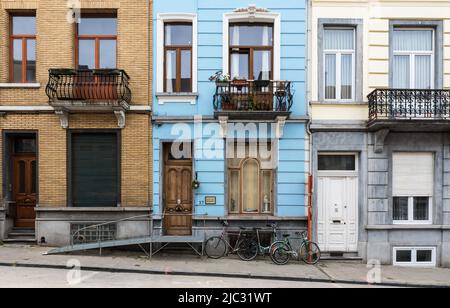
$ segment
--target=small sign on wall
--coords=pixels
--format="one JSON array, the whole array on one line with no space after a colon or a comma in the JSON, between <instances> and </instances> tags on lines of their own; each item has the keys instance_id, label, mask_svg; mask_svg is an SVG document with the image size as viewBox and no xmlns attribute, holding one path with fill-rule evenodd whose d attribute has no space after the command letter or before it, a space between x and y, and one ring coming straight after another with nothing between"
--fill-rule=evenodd
<instances>
[{"instance_id":1,"label":"small sign on wall","mask_svg":"<svg viewBox=\"0 0 450 308\"><path fill-rule=\"evenodd\" d=\"M206 196L205 199L205 204L208 205L216 205L216 197L214 196Z\"/></svg>"}]
</instances>

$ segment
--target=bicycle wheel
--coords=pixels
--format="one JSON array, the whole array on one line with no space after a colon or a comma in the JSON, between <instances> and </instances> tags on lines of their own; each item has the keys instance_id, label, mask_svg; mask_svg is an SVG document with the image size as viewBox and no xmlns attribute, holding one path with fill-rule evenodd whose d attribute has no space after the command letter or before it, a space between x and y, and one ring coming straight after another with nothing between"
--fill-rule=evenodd
<instances>
[{"instance_id":1,"label":"bicycle wheel","mask_svg":"<svg viewBox=\"0 0 450 308\"><path fill-rule=\"evenodd\" d=\"M238 247L237 254L241 260L246 261L250 261L254 260L257 256L258 252L258 244L255 240L247 239L243 239L238 243Z\"/></svg>"},{"instance_id":2,"label":"bicycle wheel","mask_svg":"<svg viewBox=\"0 0 450 308\"><path fill-rule=\"evenodd\" d=\"M285 265L290 261L291 255L289 248L287 245L279 245L281 246L276 246L272 252L271 250L271 257L273 262L278 265Z\"/></svg>"},{"instance_id":3,"label":"bicycle wheel","mask_svg":"<svg viewBox=\"0 0 450 308\"><path fill-rule=\"evenodd\" d=\"M321 252L319 247L316 243L307 241L308 242L303 243L300 249L300 253L299 254L302 259L306 264L313 265L317 264L320 260L321 256Z\"/></svg>"},{"instance_id":4,"label":"bicycle wheel","mask_svg":"<svg viewBox=\"0 0 450 308\"><path fill-rule=\"evenodd\" d=\"M227 245L224 239L220 237L215 236L210 238L206 241L204 251L205 249L205 253L209 258L214 259L219 259L225 256L227 251Z\"/></svg>"}]
</instances>

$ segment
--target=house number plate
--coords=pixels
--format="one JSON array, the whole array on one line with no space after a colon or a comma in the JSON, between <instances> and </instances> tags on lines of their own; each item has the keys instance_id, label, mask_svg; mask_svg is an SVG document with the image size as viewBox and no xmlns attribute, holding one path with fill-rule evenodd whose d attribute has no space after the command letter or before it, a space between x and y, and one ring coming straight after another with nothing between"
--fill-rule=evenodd
<instances>
[{"instance_id":1,"label":"house number plate","mask_svg":"<svg viewBox=\"0 0 450 308\"><path fill-rule=\"evenodd\" d=\"M205 199L205 204L208 205L216 205L216 197L214 196L206 196Z\"/></svg>"}]
</instances>

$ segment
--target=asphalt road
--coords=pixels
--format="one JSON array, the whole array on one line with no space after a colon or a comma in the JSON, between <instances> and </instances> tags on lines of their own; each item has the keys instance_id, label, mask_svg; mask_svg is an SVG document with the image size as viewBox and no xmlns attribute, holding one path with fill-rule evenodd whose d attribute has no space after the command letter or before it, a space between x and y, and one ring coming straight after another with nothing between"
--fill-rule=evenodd
<instances>
[{"instance_id":1,"label":"asphalt road","mask_svg":"<svg viewBox=\"0 0 450 308\"><path fill-rule=\"evenodd\" d=\"M294 282L248 279L223 278L175 276L152 275L142 274L132 274L96 272L82 272L54 269L30 268L0 267L0 288L248 288L250 284L252 288L341 288L349 286L340 284L324 283ZM349 287L370 287L368 286L352 286Z\"/></svg>"}]
</instances>

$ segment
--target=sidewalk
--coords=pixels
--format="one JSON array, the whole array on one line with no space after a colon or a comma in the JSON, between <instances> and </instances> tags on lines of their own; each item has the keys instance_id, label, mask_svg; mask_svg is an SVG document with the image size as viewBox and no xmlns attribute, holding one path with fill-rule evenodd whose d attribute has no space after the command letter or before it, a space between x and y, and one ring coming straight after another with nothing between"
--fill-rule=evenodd
<instances>
[{"instance_id":1,"label":"sidewalk","mask_svg":"<svg viewBox=\"0 0 450 308\"><path fill-rule=\"evenodd\" d=\"M66 269L69 260L79 260L82 270L96 271L134 273L168 275L193 276L205 276L264 279L294 281L329 282L357 284L367 284L367 274L369 270L366 265L355 263L344 263L324 262L316 266L309 266L302 263L293 262L285 266L277 266L271 263L269 258L263 258L253 262L243 262L233 257L219 260L203 259L194 256L186 255L179 256L174 254L166 255L162 254L150 260L138 252L113 252L105 251L103 257L90 253L86 254L47 256L41 255L49 249L35 246L25 246L5 245L0 247L0 266L55 268ZM435 269L401 268L389 266L381 267L382 284L389 286L445 286L450 287L450 269Z\"/></svg>"}]
</instances>

